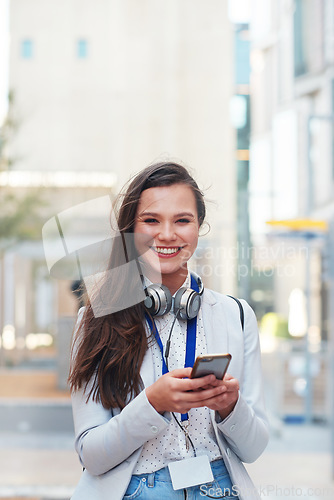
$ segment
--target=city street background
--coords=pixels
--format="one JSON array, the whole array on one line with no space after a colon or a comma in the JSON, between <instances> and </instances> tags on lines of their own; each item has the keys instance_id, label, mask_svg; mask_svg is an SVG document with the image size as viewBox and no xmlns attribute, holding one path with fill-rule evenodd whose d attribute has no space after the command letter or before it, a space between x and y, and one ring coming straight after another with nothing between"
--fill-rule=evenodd
<instances>
[{"instance_id":1,"label":"city street background","mask_svg":"<svg viewBox=\"0 0 334 500\"><path fill-rule=\"evenodd\" d=\"M52 361L44 358L35 361L36 368L23 366L14 370L2 369L0 373L1 382L0 393L0 416L1 420L0 443L0 498L40 500L68 500L80 477L82 469L74 449L73 425L68 391L57 389L57 370ZM263 498L271 500L305 498L317 500L334 498L334 483L332 479L331 436L330 428L327 423L315 424L285 423L271 415L271 438L265 453L254 463L246 466Z\"/></svg>"}]
</instances>

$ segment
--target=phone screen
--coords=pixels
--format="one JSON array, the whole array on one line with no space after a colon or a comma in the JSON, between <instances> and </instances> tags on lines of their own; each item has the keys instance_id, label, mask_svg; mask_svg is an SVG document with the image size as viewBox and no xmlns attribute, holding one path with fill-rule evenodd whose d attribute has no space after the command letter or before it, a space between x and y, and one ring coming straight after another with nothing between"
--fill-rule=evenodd
<instances>
[{"instance_id":1,"label":"phone screen","mask_svg":"<svg viewBox=\"0 0 334 500\"><path fill-rule=\"evenodd\" d=\"M206 355L197 357L191 373L191 378L195 378L202 377L209 374L214 374L217 379L222 379L226 372L231 359L231 354L217 354L215 355Z\"/></svg>"}]
</instances>

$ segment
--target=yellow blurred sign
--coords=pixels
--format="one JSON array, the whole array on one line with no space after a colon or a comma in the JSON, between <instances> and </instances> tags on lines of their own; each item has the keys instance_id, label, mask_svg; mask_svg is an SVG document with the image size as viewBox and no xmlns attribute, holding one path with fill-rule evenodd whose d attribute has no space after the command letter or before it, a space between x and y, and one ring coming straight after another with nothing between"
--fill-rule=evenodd
<instances>
[{"instance_id":1,"label":"yellow blurred sign","mask_svg":"<svg viewBox=\"0 0 334 500\"><path fill-rule=\"evenodd\" d=\"M289 220L272 220L265 222L269 225L274 226L286 227L292 230L300 231L303 230L315 230L328 231L328 225L327 221L322 220L304 219L291 219Z\"/></svg>"}]
</instances>

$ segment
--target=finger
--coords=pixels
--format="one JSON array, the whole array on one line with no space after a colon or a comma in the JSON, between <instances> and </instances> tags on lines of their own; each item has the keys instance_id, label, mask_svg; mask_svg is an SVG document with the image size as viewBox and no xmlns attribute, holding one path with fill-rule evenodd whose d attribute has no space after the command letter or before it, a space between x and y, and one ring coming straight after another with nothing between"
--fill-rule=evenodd
<instances>
[{"instance_id":1,"label":"finger","mask_svg":"<svg viewBox=\"0 0 334 500\"><path fill-rule=\"evenodd\" d=\"M239 389L239 383L237 379L234 378L226 381L225 381L224 385L226 386L228 392L232 392L240 390Z\"/></svg>"},{"instance_id":2,"label":"finger","mask_svg":"<svg viewBox=\"0 0 334 500\"><path fill-rule=\"evenodd\" d=\"M186 368L175 369L170 372L169 373L170 376L177 378L189 378L191 373L192 368L188 367Z\"/></svg>"},{"instance_id":3,"label":"finger","mask_svg":"<svg viewBox=\"0 0 334 500\"><path fill-rule=\"evenodd\" d=\"M226 392L219 395L214 396L206 400L202 401L201 401L199 406L204 406L208 407L212 409L218 409L216 410L222 409L228 406L232 403L235 403L235 398L231 398Z\"/></svg>"},{"instance_id":4,"label":"finger","mask_svg":"<svg viewBox=\"0 0 334 500\"><path fill-rule=\"evenodd\" d=\"M203 387L201 387L197 390L201 390L210 389L216 386L216 385L211 384L210 385L206 385Z\"/></svg>"},{"instance_id":5,"label":"finger","mask_svg":"<svg viewBox=\"0 0 334 500\"><path fill-rule=\"evenodd\" d=\"M205 387L207 385L216 385L215 381L217 380L213 374L210 374L203 377L196 378L192 379L186 379L183 381L184 389L185 390L189 391L194 390Z\"/></svg>"},{"instance_id":6,"label":"finger","mask_svg":"<svg viewBox=\"0 0 334 500\"><path fill-rule=\"evenodd\" d=\"M225 393L227 389L223 386L219 386L213 388L201 390L187 392L182 395L183 401L187 404L191 404L194 408L195 405L202 406L204 401L209 400Z\"/></svg>"},{"instance_id":7,"label":"finger","mask_svg":"<svg viewBox=\"0 0 334 500\"><path fill-rule=\"evenodd\" d=\"M195 391L198 390L202 390L211 389L215 387L221 386L225 386L225 384L223 382L216 379L215 380L215 381L200 387L199 389L194 389Z\"/></svg>"},{"instance_id":8,"label":"finger","mask_svg":"<svg viewBox=\"0 0 334 500\"><path fill-rule=\"evenodd\" d=\"M224 385L224 381L221 379L219 379L215 378L214 382L210 385L215 386Z\"/></svg>"}]
</instances>

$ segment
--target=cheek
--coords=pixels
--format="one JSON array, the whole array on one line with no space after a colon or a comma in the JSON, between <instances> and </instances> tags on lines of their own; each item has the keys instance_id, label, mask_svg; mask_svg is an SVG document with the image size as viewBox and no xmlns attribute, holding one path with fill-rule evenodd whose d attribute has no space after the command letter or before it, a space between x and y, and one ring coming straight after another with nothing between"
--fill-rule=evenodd
<instances>
[{"instance_id":1,"label":"cheek","mask_svg":"<svg viewBox=\"0 0 334 500\"><path fill-rule=\"evenodd\" d=\"M192 228L189 232L187 237L188 241L191 246L195 246L196 248L198 241L198 229L196 228Z\"/></svg>"},{"instance_id":2,"label":"cheek","mask_svg":"<svg viewBox=\"0 0 334 500\"><path fill-rule=\"evenodd\" d=\"M136 225L134 229L134 237L135 247L136 247L138 251L139 249L143 250L143 247L148 247L146 246L151 245L154 240L154 236L152 232L152 228L146 225L142 226L140 225Z\"/></svg>"},{"instance_id":3,"label":"cheek","mask_svg":"<svg viewBox=\"0 0 334 500\"><path fill-rule=\"evenodd\" d=\"M138 235L139 239L141 235L152 235L154 231L154 228L148 224L145 224L137 223L134 228L135 235Z\"/></svg>"},{"instance_id":4,"label":"cheek","mask_svg":"<svg viewBox=\"0 0 334 500\"><path fill-rule=\"evenodd\" d=\"M135 225L134 230L134 243L137 250L140 254L140 249L142 248L143 242L143 234L138 225Z\"/></svg>"}]
</instances>

